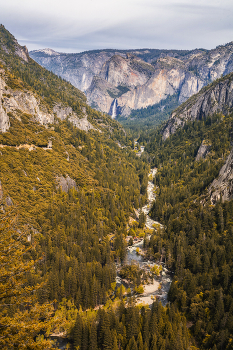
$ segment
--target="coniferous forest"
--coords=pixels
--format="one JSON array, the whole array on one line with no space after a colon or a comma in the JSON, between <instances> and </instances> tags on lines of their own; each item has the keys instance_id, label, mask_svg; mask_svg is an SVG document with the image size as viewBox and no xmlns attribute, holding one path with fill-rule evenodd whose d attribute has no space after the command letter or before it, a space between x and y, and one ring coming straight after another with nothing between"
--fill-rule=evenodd
<instances>
[{"instance_id":1,"label":"coniferous forest","mask_svg":"<svg viewBox=\"0 0 233 350\"><path fill-rule=\"evenodd\" d=\"M197 121L188 122L163 142L162 135L163 125L149 132L142 132L137 142L146 144L145 152L139 157L134 153L132 137L128 136L122 126L108 116L89 107L83 94L69 83L44 69L31 59L26 62L17 55L19 45L11 34L1 25L0 30L0 76L3 89L1 107L6 113L6 101L14 98L18 92L35 96L44 113L51 113L56 103L70 108L82 119L84 109L93 128L87 131L77 128L68 117L63 119L54 116L54 123L42 124L33 115L16 108L7 114L11 127L0 135L0 337L0 349L56 349L59 345L54 341L59 337L66 340L66 349L93 350L138 350L233 349L233 201L220 200L214 203L210 201L209 186L216 177L230 152L232 143L232 112L225 116L219 113ZM173 276L166 306L155 300L151 307L136 303L136 291L141 285L140 274L134 264L125 266L127 251L127 236L138 233L146 238L145 218L141 212L138 218L134 211L143 207L147 202L148 175L150 168L158 168L155 177L156 199L149 213L150 217L163 225L152 230L150 238L145 240L146 257L165 266ZM135 283L134 289L116 288L116 269L122 265L121 275L125 277L130 274ZM212 146L206 158L197 160L196 155L203 140ZM46 146L52 139L52 149ZM134 227L129 223L134 219Z\"/></svg>"}]
</instances>

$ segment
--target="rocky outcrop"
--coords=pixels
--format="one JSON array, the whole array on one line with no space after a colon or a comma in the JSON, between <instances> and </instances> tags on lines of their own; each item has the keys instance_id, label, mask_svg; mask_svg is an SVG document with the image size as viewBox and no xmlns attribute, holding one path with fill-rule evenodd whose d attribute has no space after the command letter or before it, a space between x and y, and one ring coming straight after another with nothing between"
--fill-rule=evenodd
<instances>
[{"instance_id":1,"label":"rocky outcrop","mask_svg":"<svg viewBox=\"0 0 233 350\"><path fill-rule=\"evenodd\" d=\"M5 200L5 204L8 206L12 206L13 205L13 201L12 200L8 195Z\"/></svg>"},{"instance_id":2,"label":"rocky outcrop","mask_svg":"<svg viewBox=\"0 0 233 350\"><path fill-rule=\"evenodd\" d=\"M212 84L207 87L203 88L199 93L193 96L175 110L172 114L163 132L163 139L165 140L179 128L184 126L187 121L201 120L202 119L212 115L212 114L222 112L220 113L227 114L232 109L233 105L233 75L232 73L216 81Z\"/></svg>"},{"instance_id":3,"label":"rocky outcrop","mask_svg":"<svg viewBox=\"0 0 233 350\"><path fill-rule=\"evenodd\" d=\"M23 61L28 62L29 58L29 54L28 50L26 46L21 46L13 36L8 32L8 36L3 35L7 32L4 26L1 23L0 28L1 33L5 33L2 35L0 35L0 49L4 49L2 50L6 52L4 53L15 55L21 58Z\"/></svg>"},{"instance_id":4,"label":"rocky outcrop","mask_svg":"<svg viewBox=\"0 0 233 350\"><path fill-rule=\"evenodd\" d=\"M45 125L49 123L53 123L54 119L54 115L49 113L42 105L41 107L38 100L31 92L27 91L27 92L19 90L12 90L7 84L7 78L4 78L4 72L2 69L2 77L0 77L0 132L6 132L10 127L10 122L8 113L14 114L19 119L18 112L19 110L23 113L31 114L40 124Z\"/></svg>"},{"instance_id":5,"label":"rocky outcrop","mask_svg":"<svg viewBox=\"0 0 233 350\"><path fill-rule=\"evenodd\" d=\"M60 104L56 104L53 109L53 112L56 113L56 114L59 119L63 120L67 118L73 125L80 129L85 131L94 130L101 132L99 129L94 128L92 124L88 121L87 117L86 110L87 109L83 108L83 115L81 118L74 112L73 111L71 107L67 107L63 106Z\"/></svg>"},{"instance_id":6,"label":"rocky outcrop","mask_svg":"<svg viewBox=\"0 0 233 350\"><path fill-rule=\"evenodd\" d=\"M73 111L71 107L63 106L60 104L56 104L53 109L53 112L56 113L57 117L62 120L65 120L67 117L72 115L73 113Z\"/></svg>"},{"instance_id":7,"label":"rocky outcrop","mask_svg":"<svg viewBox=\"0 0 233 350\"><path fill-rule=\"evenodd\" d=\"M104 112L109 113L111 105L114 99L118 97L120 93L120 90L113 86L105 80L104 79L97 76L96 75L93 79L91 84L89 88L86 92L88 102L92 107L100 110Z\"/></svg>"},{"instance_id":8,"label":"rocky outcrop","mask_svg":"<svg viewBox=\"0 0 233 350\"><path fill-rule=\"evenodd\" d=\"M202 159L205 159L211 148L211 144L208 141L204 140L203 140L198 150L198 152L196 156L195 160L198 161Z\"/></svg>"},{"instance_id":9,"label":"rocky outcrop","mask_svg":"<svg viewBox=\"0 0 233 350\"><path fill-rule=\"evenodd\" d=\"M171 95L178 95L179 103L186 101L189 97L198 92L205 86L216 79L233 71L233 42L224 46L220 46L215 49L209 51L204 49L188 51L170 50L133 50L117 52L113 50L97 51L91 51L78 54L62 54L49 49L34 51L30 53L31 57L43 66L66 79L86 93L87 98L90 105L104 112L111 114L114 99L117 99L117 114L126 115L130 114L131 109L137 109L144 108L157 103Z\"/></svg>"},{"instance_id":10,"label":"rocky outcrop","mask_svg":"<svg viewBox=\"0 0 233 350\"><path fill-rule=\"evenodd\" d=\"M85 131L94 130L101 131L93 127L93 125L89 122L87 118L86 109L84 108L80 116L73 112L72 107L63 106L60 104L56 104L53 109L53 113L49 113L46 108L40 102L37 97L34 96L32 92L23 90L14 90L10 88L7 84L7 78L4 74L4 70L1 70L0 72L3 76L0 76L0 132L6 132L10 128L10 124L9 113L20 119L19 111L22 113L30 114L37 121L41 124L45 125L54 123L54 113L56 113L57 117L62 120L66 119L68 117L69 121L75 125L78 128Z\"/></svg>"},{"instance_id":11,"label":"rocky outcrop","mask_svg":"<svg viewBox=\"0 0 233 350\"><path fill-rule=\"evenodd\" d=\"M77 190L77 186L75 180L74 180L67 175L66 174L66 178L62 176L58 176L57 175L56 180L58 184L57 188L59 188L60 187L62 191L68 193L69 190L73 188L76 190Z\"/></svg>"},{"instance_id":12,"label":"rocky outcrop","mask_svg":"<svg viewBox=\"0 0 233 350\"><path fill-rule=\"evenodd\" d=\"M214 204L221 199L225 201L233 199L233 147L224 165L220 170L218 178L213 181L209 188L209 191L211 198L212 203Z\"/></svg>"},{"instance_id":13,"label":"rocky outcrop","mask_svg":"<svg viewBox=\"0 0 233 350\"><path fill-rule=\"evenodd\" d=\"M29 56L28 50L26 46L22 46L18 45L17 41L16 40L15 54L25 61L26 62L28 62Z\"/></svg>"},{"instance_id":14,"label":"rocky outcrop","mask_svg":"<svg viewBox=\"0 0 233 350\"><path fill-rule=\"evenodd\" d=\"M1 181L0 182L0 203L2 201L3 197L3 191Z\"/></svg>"}]
</instances>

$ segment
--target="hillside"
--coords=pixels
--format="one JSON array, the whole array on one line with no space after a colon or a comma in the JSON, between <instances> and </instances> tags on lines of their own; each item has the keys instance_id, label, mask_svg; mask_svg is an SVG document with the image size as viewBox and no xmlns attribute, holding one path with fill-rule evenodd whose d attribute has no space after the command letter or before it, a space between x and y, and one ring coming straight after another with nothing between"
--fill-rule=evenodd
<instances>
[{"instance_id":1,"label":"hillside","mask_svg":"<svg viewBox=\"0 0 233 350\"><path fill-rule=\"evenodd\" d=\"M232 253L232 219L233 215L232 168L232 128L233 114L231 109L233 97L231 93L232 73L205 88L188 100L175 111L165 127L161 126L157 131L150 134L150 141L146 148L152 162L158 169L155 181L157 188L157 198L151 210L151 217L166 226L165 232L159 238L155 236L150 242L151 249L158 254L164 254L167 264L174 270L174 277L169 294L170 301L183 311L190 323L190 330L194 334L197 346L203 349L232 349L231 341L233 332L232 313L233 300L232 295L232 271L233 266Z\"/></svg>"},{"instance_id":2,"label":"hillside","mask_svg":"<svg viewBox=\"0 0 233 350\"><path fill-rule=\"evenodd\" d=\"M198 120L202 120L206 119L216 113L229 114L230 111L232 111L233 101L232 89L233 79L233 74L231 73L222 78L218 79L211 84L201 89L199 93L194 95L176 109L172 113L164 129L163 134L163 139L166 139L172 134L180 127L184 127L187 122L192 121Z\"/></svg>"},{"instance_id":3,"label":"hillside","mask_svg":"<svg viewBox=\"0 0 233 350\"><path fill-rule=\"evenodd\" d=\"M1 279L0 296L3 303L0 308L0 343L3 350L24 348L41 350L52 348L50 336L69 341L71 347L83 350L130 350L231 349L233 334L233 260L232 139L232 74L227 75L211 84L189 99L174 112L182 125L163 138L163 133L173 120L173 116L167 124L140 135L138 142L147 144L140 158L132 150L132 141L118 122L90 107L84 94L68 82L42 67L30 58L26 48L19 45L16 40L4 27L0 26L0 273ZM146 253L145 266L149 266L148 262L162 264L173 281L169 292L169 302L165 307L156 299L151 307L136 305L135 297L140 290L142 278L154 280L150 268L147 275L135 265L124 265L126 271L132 272L132 284L117 286L116 271L122 269L127 254L126 236L130 234L144 236L143 245ZM144 79L151 74L150 66L155 67L160 59L173 60L192 60L214 54L204 50L189 52L161 52L150 50L139 51L124 57L110 51L112 61L102 65L102 74L107 76L109 87L114 86L110 94L122 94L118 98L130 92L122 84L121 75L111 75L111 64L130 64L131 84L136 79ZM143 228L143 214L136 222L135 209L146 205L149 167L155 168L156 200L152 206L149 216L163 225L147 232ZM146 62L141 76L132 76L142 59ZM231 44L215 49L220 52L228 47L225 57L230 58ZM157 104L152 110L157 116L161 107L168 113L166 106ZM179 98L177 94L167 98L171 106ZM59 56L49 50L46 55ZM92 78L102 83L103 77Z\"/></svg>"},{"instance_id":4,"label":"hillside","mask_svg":"<svg viewBox=\"0 0 233 350\"><path fill-rule=\"evenodd\" d=\"M106 115L93 110L86 104L84 95L70 84L41 67L28 56L26 48L21 47L9 32L1 25L0 30L0 128L0 182L1 220L5 220L5 212L16 212L16 232L25 232L26 237L23 246L27 251L23 259L39 260L33 270L27 273L26 288L43 282L43 288L38 291L36 295L40 303L54 301L54 313L62 300L71 302L76 311L68 323L65 316L62 324L54 322L50 329L51 333L67 324L62 332L72 332L78 308L93 308L106 303L112 293L112 285L115 281L115 259L124 260L125 248L124 240L129 216L133 209L145 203L148 165L138 158L127 147L128 140L122 127ZM0 310L2 322L16 322L18 312L24 310L27 315L28 308L15 304L10 311L8 306ZM11 337L4 337L4 326L1 330L1 348L6 349L11 347ZM23 337L21 322L13 325L12 336L15 332ZM108 236L113 232L115 236L112 249ZM34 325L34 335L38 326ZM9 310L11 316L5 317Z\"/></svg>"}]
</instances>

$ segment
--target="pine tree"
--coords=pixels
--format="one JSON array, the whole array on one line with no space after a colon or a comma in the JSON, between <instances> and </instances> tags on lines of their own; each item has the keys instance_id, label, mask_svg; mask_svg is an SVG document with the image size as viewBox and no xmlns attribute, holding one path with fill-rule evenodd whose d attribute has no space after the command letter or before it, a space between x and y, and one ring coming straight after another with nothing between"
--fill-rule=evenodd
<instances>
[{"instance_id":1,"label":"pine tree","mask_svg":"<svg viewBox=\"0 0 233 350\"><path fill-rule=\"evenodd\" d=\"M93 320L89 329L89 349L93 350L97 350L98 349L97 344L97 333L96 324L95 320Z\"/></svg>"},{"instance_id":2,"label":"pine tree","mask_svg":"<svg viewBox=\"0 0 233 350\"><path fill-rule=\"evenodd\" d=\"M48 318L52 310L51 306L48 304L39 305L37 301L36 293L42 285L28 286L27 275L35 276L35 268L36 262L32 259L26 259L26 257L31 255L33 249L32 245L27 248L27 235L26 231L21 232L17 227L17 223L16 216L10 211L5 212L0 211L0 301L1 305L0 312L0 347L4 350L16 348L23 348L26 343L29 349L52 349L51 342L38 335L43 330L48 329Z\"/></svg>"},{"instance_id":3,"label":"pine tree","mask_svg":"<svg viewBox=\"0 0 233 350\"><path fill-rule=\"evenodd\" d=\"M74 342L74 346L78 348L81 348L82 339L82 335L83 325L82 318L78 312L76 319L74 329L73 336Z\"/></svg>"},{"instance_id":4,"label":"pine tree","mask_svg":"<svg viewBox=\"0 0 233 350\"><path fill-rule=\"evenodd\" d=\"M138 349L139 350L143 350L143 343L142 336L141 332L139 332L137 341Z\"/></svg>"}]
</instances>

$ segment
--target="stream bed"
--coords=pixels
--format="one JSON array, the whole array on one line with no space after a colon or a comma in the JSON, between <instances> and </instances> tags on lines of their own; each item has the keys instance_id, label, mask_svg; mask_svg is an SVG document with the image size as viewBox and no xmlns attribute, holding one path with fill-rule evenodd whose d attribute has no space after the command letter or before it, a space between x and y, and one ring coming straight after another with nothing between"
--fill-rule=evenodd
<instances>
[{"instance_id":1,"label":"stream bed","mask_svg":"<svg viewBox=\"0 0 233 350\"><path fill-rule=\"evenodd\" d=\"M151 306L155 298L162 302L163 307L168 303L167 297L170 287L172 280L172 275L166 268L163 263L161 263L162 269L160 276L154 278L152 283L143 286L144 288L144 293L137 297L137 303L145 303ZM158 264L153 261L145 261L143 255L137 253L136 249L139 248L141 253L144 250L143 245L143 239L136 242L131 246L127 247L127 255L125 263L128 264L134 263L138 264L139 268L144 270L146 272L150 272L150 270L153 266ZM150 229L154 229L158 227L163 227L160 223L151 219L148 214L155 200L155 187L151 179L153 179L156 173L157 169L156 168L150 170L147 190L148 198L148 202L142 209L146 216L146 220L145 224L146 228ZM118 286L122 283L121 279L118 275L116 280ZM147 239L151 237L148 235ZM135 212L139 215L139 212Z\"/></svg>"}]
</instances>

